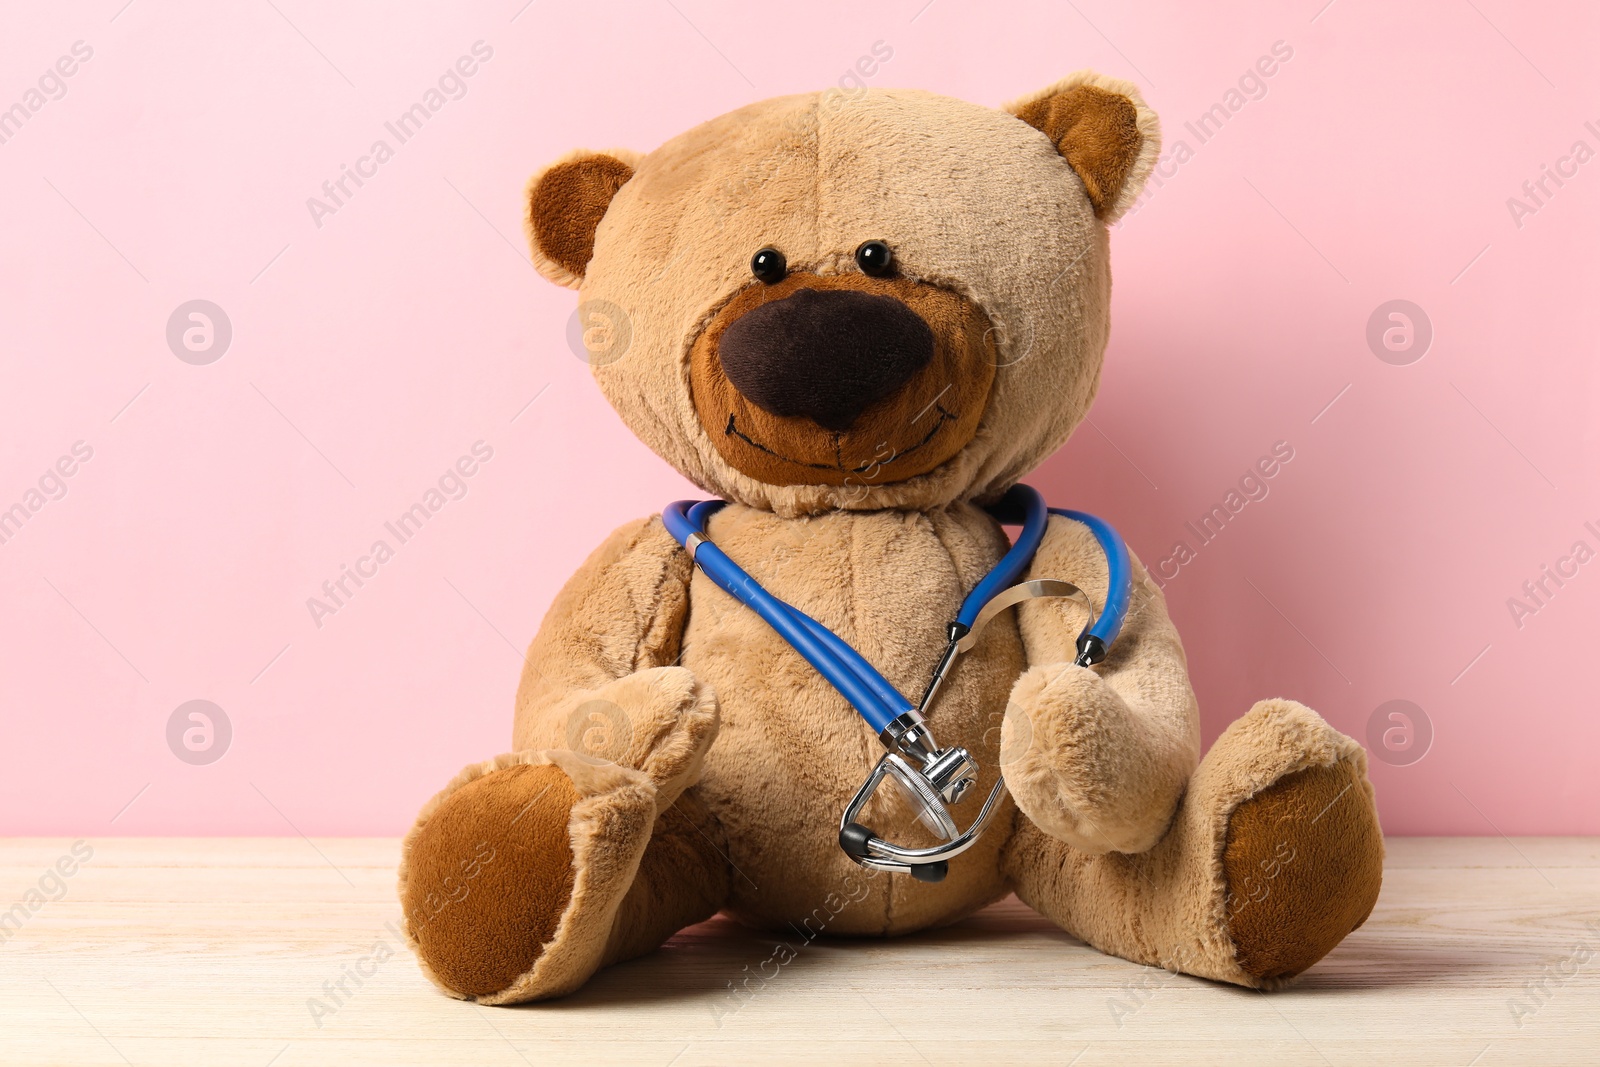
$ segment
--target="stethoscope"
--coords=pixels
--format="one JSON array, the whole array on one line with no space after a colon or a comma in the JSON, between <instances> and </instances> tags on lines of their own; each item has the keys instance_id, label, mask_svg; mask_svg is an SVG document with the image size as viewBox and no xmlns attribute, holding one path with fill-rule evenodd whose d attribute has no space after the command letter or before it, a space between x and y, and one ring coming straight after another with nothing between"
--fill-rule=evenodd
<instances>
[{"instance_id":1,"label":"stethoscope","mask_svg":"<svg viewBox=\"0 0 1600 1067\"><path fill-rule=\"evenodd\" d=\"M772 595L703 533L708 517L727 503L723 500L675 501L662 512L666 529L688 550L695 565L722 590L753 610L834 686L876 732L887 751L848 804L840 820L839 842L851 859L865 868L909 874L921 881L940 882L948 872L948 860L970 848L985 829L1007 788L999 777L972 823L961 832L948 809L962 800L978 777L978 764L964 747L939 748L932 736L925 717L958 656L972 649L989 622L1004 610L1033 598L1064 597L1079 600L1093 618L1076 639L1076 665L1087 667L1101 662L1120 630L1132 600L1128 548L1116 530L1098 517L1078 511L1048 507L1036 490L1021 484L1012 487L988 512L1003 525L1021 525L1021 532L1006 554L966 597L955 620L948 625L948 642L919 701L915 705L846 642L804 612ZM1109 577L1107 601L1097 615L1086 593L1070 582L1044 578L1017 583L1041 545L1050 513L1087 525L1107 556ZM906 848L880 838L856 820L885 778L900 784L921 807L924 821L942 840L930 848Z\"/></svg>"}]
</instances>

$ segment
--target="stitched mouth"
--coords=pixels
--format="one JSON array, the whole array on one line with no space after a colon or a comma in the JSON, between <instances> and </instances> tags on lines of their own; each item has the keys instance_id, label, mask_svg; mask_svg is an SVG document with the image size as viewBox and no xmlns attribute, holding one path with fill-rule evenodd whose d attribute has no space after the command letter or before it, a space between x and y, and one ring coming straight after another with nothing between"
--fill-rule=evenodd
<instances>
[{"instance_id":1,"label":"stitched mouth","mask_svg":"<svg viewBox=\"0 0 1600 1067\"><path fill-rule=\"evenodd\" d=\"M930 407L936 417L934 423L921 439L902 449L891 450L886 456L878 456L858 466L846 466L842 453L843 432L830 432L836 458L834 463L820 463L798 459L787 455L757 440L737 427L736 413L730 411L724 435L735 437L754 448L785 462L816 470L834 470L852 474L860 474L872 470L881 469L912 455L931 443L946 424L957 420L957 415L936 403Z\"/></svg>"}]
</instances>

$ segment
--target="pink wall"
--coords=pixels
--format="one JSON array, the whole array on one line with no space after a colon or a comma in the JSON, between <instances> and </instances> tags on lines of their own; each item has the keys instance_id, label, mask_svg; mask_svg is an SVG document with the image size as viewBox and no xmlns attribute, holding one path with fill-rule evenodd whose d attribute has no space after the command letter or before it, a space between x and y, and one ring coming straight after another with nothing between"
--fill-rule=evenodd
<instances>
[{"instance_id":1,"label":"pink wall","mask_svg":"<svg viewBox=\"0 0 1600 1067\"><path fill-rule=\"evenodd\" d=\"M457 4L425 13L407 6L101 0L93 5L28 5L0 37L0 105L40 105L0 148L1 505L43 503L0 549L0 833L395 834L460 764L504 749L520 653L559 584L606 531L683 493L686 485L623 430L564 341L575 298L535 277L519 238L522 182L540 164L574 146L648 148L692 124L758 97L832 85L880 40L894 55L871 79L997 104L1084 66L1138 81L1164 118L1171 155L1159 189L1115 231L1116 324L1101 398L1089 425L1033 480L1055 500L1107 514L1151 565L1169 557L1167 594L1190 651L1209 741L1259 696L1294 695L1358 738L1387 701L1410 700L1432 726L1427 754L1381 749L1372 771L1390 833L1600 833L1594 652L1600 633L1600 560L1583 565L1535 612L1515 620L1506 602L1580 541L1600 550L1600 384L1595 357L1599 162L1567 158L1600 150L1595 9L1582 4L1306 2L1211 5L860 3ZM339 611L315 624L305 603L481 440L465 487ZM232 725L224 759L192 766L169 750L168 720L189 700L213 701ZM224 308L232 338L220 360L192 365L168 347L167 320L192 299ZM1280 441L1294 455L1209 545L1186 529ZM384 129L480 40L493 51L415 137L400 145ZM1389 300L1413 301L1431 323L1432 344L1379 358L1367 343L1369 317ZM396 150L335 213L314 219L306 201L384 137ZM1293 56L1230 99L1242 76L1280 40ZM1216 103L1238 107L1206 141L1184 127ZM81 40L71 76L26 95ZM1534 202L1522 189L1548 165L1567 172Z\"/></svg>"}]
</instances>

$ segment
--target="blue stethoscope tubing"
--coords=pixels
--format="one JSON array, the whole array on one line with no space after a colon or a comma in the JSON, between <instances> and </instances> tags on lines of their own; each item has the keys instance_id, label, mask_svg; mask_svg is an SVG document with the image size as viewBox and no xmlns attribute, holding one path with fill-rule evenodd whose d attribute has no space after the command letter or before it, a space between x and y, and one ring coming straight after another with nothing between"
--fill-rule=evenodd
<instances>
[{"instance_id":1,"label":"blue stethoscope tubing","mask_svg":"<svg viewBox=\"0 0 1600 1067\"><path fill-rule=\"evenodd\" d=\"M917 707L849 644L801 610L771 594L704 534L706 521L727 502L716 500L672 502L661 515L669 534L691 551L694 564L717 586L758 614L829 682L858 711L874 731L881 734L892 721ZM1127 545L1111 525L1090 513L1047 507L1042 497L1029 486L1014 485L989 512L1003 524L1021 523L1021 532L1007 553L967 596L950 628L952 641L968 632L986 603L1020 580L1041 545L1050 513L1087 525L1106 555L1109 577L1106 604L1078 639L1078 663L1086 666L1102 659L1123 625L1131 600L1131 572Z\"/></svg>"}]
</instances>

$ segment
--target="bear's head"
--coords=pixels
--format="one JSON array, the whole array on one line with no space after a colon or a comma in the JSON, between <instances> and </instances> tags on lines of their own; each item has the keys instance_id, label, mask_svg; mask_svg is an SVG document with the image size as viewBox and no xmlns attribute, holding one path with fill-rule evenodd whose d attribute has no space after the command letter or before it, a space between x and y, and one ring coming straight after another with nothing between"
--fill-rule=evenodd
<instances>
[{"instance_id":1,"label":"bear's head","mask_svg":"<svg viewBox=\"0 0 1600 1067\"><path fill-rule=\"evenodd\" d=\"M626 151L576 152L543 169L529 184L527 226L535 264L544 275L582 293L577 322L601 389L634 432L693 482L718 496L792 516L831 509L934 508L962 499L991 500L1049 455L1082 419L1095 393L1107 335L1110 286L1107 225L1136 198L1160 150L1158 121L1131 85L1084 71L998 111L919 91L875 89L789 96L752 104L690 130L645 156Z\"/></svg>"}]
</instances>

